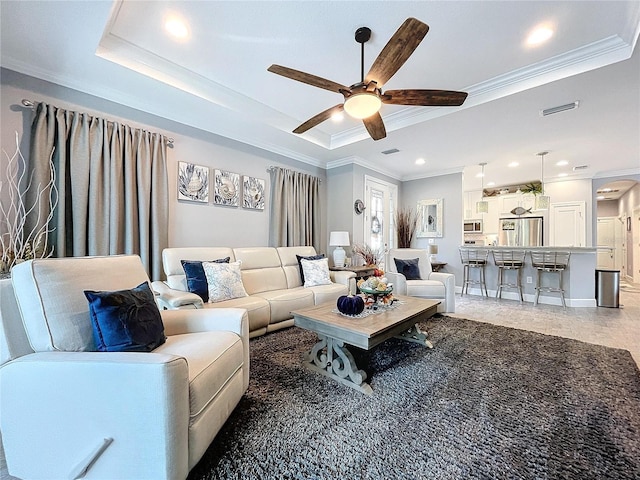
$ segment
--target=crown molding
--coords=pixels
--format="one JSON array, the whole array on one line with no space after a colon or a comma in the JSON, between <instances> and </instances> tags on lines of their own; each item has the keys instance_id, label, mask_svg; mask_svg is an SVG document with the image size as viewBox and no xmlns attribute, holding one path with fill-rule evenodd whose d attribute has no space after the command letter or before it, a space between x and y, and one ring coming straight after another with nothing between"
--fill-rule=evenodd
<instances>
[{"instance_id":1,"label":"crown molding","mask_svg":"<svg viewBox=\"0 0 640 480\"><path fill-rule=\"evenodd\" d=\"M447 169L439 170L432 173L426 172L418 174L401 177L401 181L411 181L448 175L452 174L463 173L465 167L461 166L459 167L454 167Z\"/></svg>"}]
</instances>

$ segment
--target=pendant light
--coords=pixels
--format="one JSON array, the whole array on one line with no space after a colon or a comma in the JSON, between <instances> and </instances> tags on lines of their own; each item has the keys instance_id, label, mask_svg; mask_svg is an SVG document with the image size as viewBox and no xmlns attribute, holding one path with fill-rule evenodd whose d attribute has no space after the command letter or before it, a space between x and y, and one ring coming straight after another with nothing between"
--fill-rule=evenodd
<instances>
[{"instance_id":1,"label":"pendant light","mask_svg":"<svg viewBox=\"0 0 640 480\"><path fill-rule=\"evenodd\" d=\"M487 162L478 164L482 167L481 178L481 201L476 202L476 213L488 213L488 201L484 201L484 167Z\"/></svg>"},{"instance_id":2,"label":"pendant light","mask_svg":"<svg viewBox=\"0 0 640 480\"><path fill-rule=\"evenodd\" d=\"M541 193L535 197L535 210L547 210L550 205L550 197L544 194L544 156L550 152L545 151L543 152L539 152L537 155L541 157Z\"/></svg>"}]
</instances>

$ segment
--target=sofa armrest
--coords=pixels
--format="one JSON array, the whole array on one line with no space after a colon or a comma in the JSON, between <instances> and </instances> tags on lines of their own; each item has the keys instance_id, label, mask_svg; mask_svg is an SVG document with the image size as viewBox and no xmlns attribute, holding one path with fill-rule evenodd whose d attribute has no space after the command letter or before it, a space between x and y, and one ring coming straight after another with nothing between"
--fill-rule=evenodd
<instances>
[{"instance_id":1,"label":"sofa armrest","mask_svg":"<svg viewBox=\"0 0 640 480\"><path fill-rule=\"evenodd\" d=\"M152 288L157 296L157 300L161 308L174 309L187 306L193 308L203 308L203 303L202 298L196 294L173 289L169 287L166 283L159 281L154 281L152 284Z\"/></svg>"},{"instance_id":2,"label":"sofa armrest","mask_svg":"<svg viewBox=\"0 0 640 480\"><path fill-rule=\"evenodd\" d=\"M400 295L407 295L407 288L406 279L404 275L399 273L390 272L386 272L385 275L389 283L393 283L393 293Z\"/></svg>"},{"instance_id":3,"label":"sofa armrest","mask_svg":"<svg viewBox=\"0 0 640 480\"><path fill-rule=\"evenodd\" d=\"M357 277L355 273L350 271L330 271L330 277L332 282L341 284L349 286L349 279Z\"/></svg>"},{"instance_id":4,"label":"sofa armrest","mask_svg":"<svg viewBox=\"0 0 640 480\"><path fill-rule=\"evenodd\" d=\"M450 273L438 272L432 272L429 277L429 280L436 280L442 282L445 286L445 298L446 304L444 307L444 311L450 313L455 313L455 275Z\"/></svg>"},{"instance_id":5,"label":"sofa armrest","mask_svg":"<svg viewBox=\"0 0 640 480\"><path fill-rule=\"evenodd\" d=\"M88 466L91 478L133 478L142 471L151 478L185 478L188 473L188 437L189 403L188 368L185 359L171 355L150 353L45 352L25 355L0 367L0 409L0 426L7 465L10 473L21 478L71 478ZM109 445L107 439L114 439Z\"/></svg>"},{"instance_id":6,"label":"sofa armrest","mask_svg":"<svg viewBox=\"0 0 640 480\"><path fill-rule=\"evenodd\" d=\"M243 344L243 355L245 368L243 374L245 390L248 386L250 358L249 347L249 324L247 310L240 308L208 308L196 310L165 310L161 312L165 332L167 336L208 331L228 331L236 333L241 337Z\"/></svg>"}]
</instances>

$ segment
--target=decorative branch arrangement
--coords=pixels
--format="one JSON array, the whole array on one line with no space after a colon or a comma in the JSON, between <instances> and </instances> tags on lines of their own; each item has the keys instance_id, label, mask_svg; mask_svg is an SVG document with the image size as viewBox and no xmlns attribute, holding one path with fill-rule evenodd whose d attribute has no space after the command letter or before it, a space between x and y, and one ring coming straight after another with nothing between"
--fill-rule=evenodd
<instances>
[{"instance_id":1,"label":"decorative branch arrangement","mask_svg":"<svg viewBox=\"0 0 640 480\"><path fill-rule=\"evenodd\" d=\"M365 265L369 266L374 265L379 265L383 261L384 257L384 249L374 249L366 243L360 244L354 244L352 248L353 254L358 256L362 258Z\"/></svg>"},{"instance_id":2,"label":"decorative branch arrangement","mask_svg":"<svg viewBox=\"0 0 640 480\"><path fill-rule=\"evenodd\" d=\"M395 214L395 220L398 244L398 248L410 248L417 226L417 222L418 218L411 208L398 208Z\"/></svg>"},{"instance_id":3,"label":"decorative branch arrangement","mask_svg":"<svg viewBox=\"0 0 640 480\"><path fill-rule=\"evenodd\" d=\"M18 134L16 131L16 150L11 156L2 148L3 157L7 162L6 167L0 167L0 173L5 173L6 178L0 178L0 273L8 273L15 264L28 259L50 257L53 252L53 247L49 245L49 235L54 229L48 228L58 202L58 192L55 182L55 171L53 161L53 151L49 160L50 176L51 180L45 185L33 185L33 172L29 177L28 182L22 192L20 188L26 180L26 162L20 150ZM27 217L33 213L37 213L36 221L31 231L26 231L27 225ZM35 199L32 205L26 205L26 193L35 188ZM40 207L43 201L48 203L48 215L43 222Z\"/></svg>"}]
</instances>

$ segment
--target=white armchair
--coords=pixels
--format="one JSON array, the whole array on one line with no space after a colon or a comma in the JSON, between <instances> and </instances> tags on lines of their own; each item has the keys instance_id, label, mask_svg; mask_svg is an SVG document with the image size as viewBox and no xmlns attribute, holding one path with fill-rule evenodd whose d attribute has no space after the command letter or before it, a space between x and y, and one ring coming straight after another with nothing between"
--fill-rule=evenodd
<instances>
[{"instance_id":1,"label":"white armchair","mask_svg":"<svg viewBox=\"0 0 640 480\"><path fill-rule=\"evenodd\" d=\"M438 308L438 312L445 313L455 313L455 275L442 272L433 272L428 257L428 251L423 249L401 248L403 249L391 249L388 255L386 276L394 285L394 293L430 299L438 299L442 301ZM408 260L417 259L420 279L409 280L397 270L395 259Z\"/></svg>"},{"instance_id":2,"label":"white armchair","mask_svg":"<svg viewBox=\"0 0 640 480\"><path fill-rule=\"evenodd\" d=\"M161 312L167 341L152 352L95 352L85 290L126 290L148 280L138 256L113 256L33 260L14 267L12 281L22 320L14 315L0 315L0 428L9 473L20 478L113 478L184 479L203 454L247 389L249 377L249 345L247 312L242 309L181 310Z\"/></svg>"}]
</instances>

